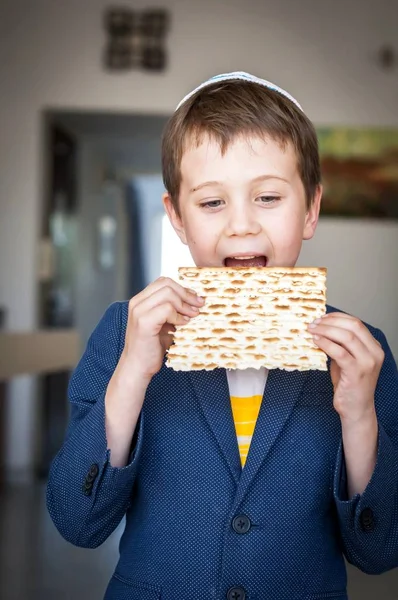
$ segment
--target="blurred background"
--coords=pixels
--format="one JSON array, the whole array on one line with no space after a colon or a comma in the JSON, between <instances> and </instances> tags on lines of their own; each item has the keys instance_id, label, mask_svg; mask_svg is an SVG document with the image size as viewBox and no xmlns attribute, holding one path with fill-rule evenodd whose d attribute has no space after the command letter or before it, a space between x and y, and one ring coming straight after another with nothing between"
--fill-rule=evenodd
<instances>
[{"instance_id":1,"label":"blurred background","mask_svg":"<svg viewBox=\"0 0 398 600\"><path fill-rule=\"evenodd\" d=\"M328 266L328 302L384 329L394 354L398 357L398 3L385 0L288 1L254 0L220 2L201 0L124 1L122 5L102 0L0 0L0 573L0 600L101 599L116 561L121 527L97 550L80 550L63 541L50 521L45 508L44 491L50 461L61 445L68 417L67 381L93 329L110 302L128 298L161 274L173 276L178 265L192 263L165 220L161 200L160 136L165 122L185 94L213 74L242 69L279 84L297 97L319 131L325 179L325 207L315 239L305 244L299 264ZM351 600L398 599L398 571L370 577L349 566L349 591ZM108 13L123 6L122 14Z\"/></svg>"}]
</instances>

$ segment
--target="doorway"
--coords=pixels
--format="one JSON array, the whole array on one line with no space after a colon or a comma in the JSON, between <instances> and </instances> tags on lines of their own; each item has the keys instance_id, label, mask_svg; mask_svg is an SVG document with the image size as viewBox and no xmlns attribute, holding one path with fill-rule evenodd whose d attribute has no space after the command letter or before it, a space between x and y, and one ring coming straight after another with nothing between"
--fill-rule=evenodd
<instances>
[{"instance_id":1,"label":"doorway","mask_svg":"<svg viewBox=\"0 0 398 600\"><path fill-rule=\"evenodd\" d=\"M163 214L161 198L163 187L161 176L161 135L168 116L132 115L120 115L64 111L47 111L44 116L46 145L45 149L47 190L42 223L42 235L51 249L52 265L47 277L40 282L40 318L42 327L64 327L77 329L80 337L82 354L93 330L109 305L116 301L127 299L145 287L150 280L160 275L161 227L156 233L156 223ZM42 377L40 383L40 395L41 407L38 475L46 478L51 460L62 444L69 416L67 390L71 372L64 372Z\"/></svg>"}]
</instances>

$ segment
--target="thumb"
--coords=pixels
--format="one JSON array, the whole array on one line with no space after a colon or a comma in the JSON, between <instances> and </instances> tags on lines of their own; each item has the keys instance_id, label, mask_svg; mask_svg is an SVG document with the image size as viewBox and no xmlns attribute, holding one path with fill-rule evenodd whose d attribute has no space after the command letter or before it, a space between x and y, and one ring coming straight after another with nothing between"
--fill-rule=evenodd
<instances>
[{"instance_id":1,"label":"thumb","mask_svg":"<svg viewBox=\"0 0 398 600\"><path fill-rule=\"evenodd\" d=\"M173 332L175 331L175 327L174 326L167 323L162 327L160 334L160 340L163 350L168 350L172 344L173 342Z\"/></svg>"}]
</instances>

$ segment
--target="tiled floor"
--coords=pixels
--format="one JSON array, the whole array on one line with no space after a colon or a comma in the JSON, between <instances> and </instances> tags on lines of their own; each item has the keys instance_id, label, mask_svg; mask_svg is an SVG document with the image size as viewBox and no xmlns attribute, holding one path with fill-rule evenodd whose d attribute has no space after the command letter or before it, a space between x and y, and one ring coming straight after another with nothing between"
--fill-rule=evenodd
<instances>
[{"instance_id":1,"label":"tiled floor","mask_svg":"<svg viewBox=\"0 0 398 600\"><path fill-rule=\"evenodd\" d=\"M13 486L0 491L0 600L102 600L106 586L117 560L118 554L118 543L123 527L123 522L112 536L99 549L91 550L77 548L64 541L54 527L47 513L45 505L45 486ZM379 576L367 576L349 566L349 600L398 600L398 570ZM184 598L174 600L189 600Z\"/></svg>"}]
</instances>

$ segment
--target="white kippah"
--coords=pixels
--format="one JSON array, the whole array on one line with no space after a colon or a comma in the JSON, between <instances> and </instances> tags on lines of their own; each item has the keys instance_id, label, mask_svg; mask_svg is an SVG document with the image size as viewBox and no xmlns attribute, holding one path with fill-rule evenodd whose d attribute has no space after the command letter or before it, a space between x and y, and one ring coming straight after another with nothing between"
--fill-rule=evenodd
<instances>
[{"instance_id":1,"label":"white kippah","mask_svg":"<svg viewBox=\"0 0 398 600\"><path fill-rule=\"evenodd\" d=\"M198 91L203 88L217 82L239 80L248 81L253 82L266 87L283 95L291 101L301 110L303 110L297 100L286 91L278 86L266 80L259 78L248 73L238 71L240 72L234 72L217 75L209 79L200 85L184 97L178 105L176 111L181 105Z\"/></svg>"}]
</instances>

